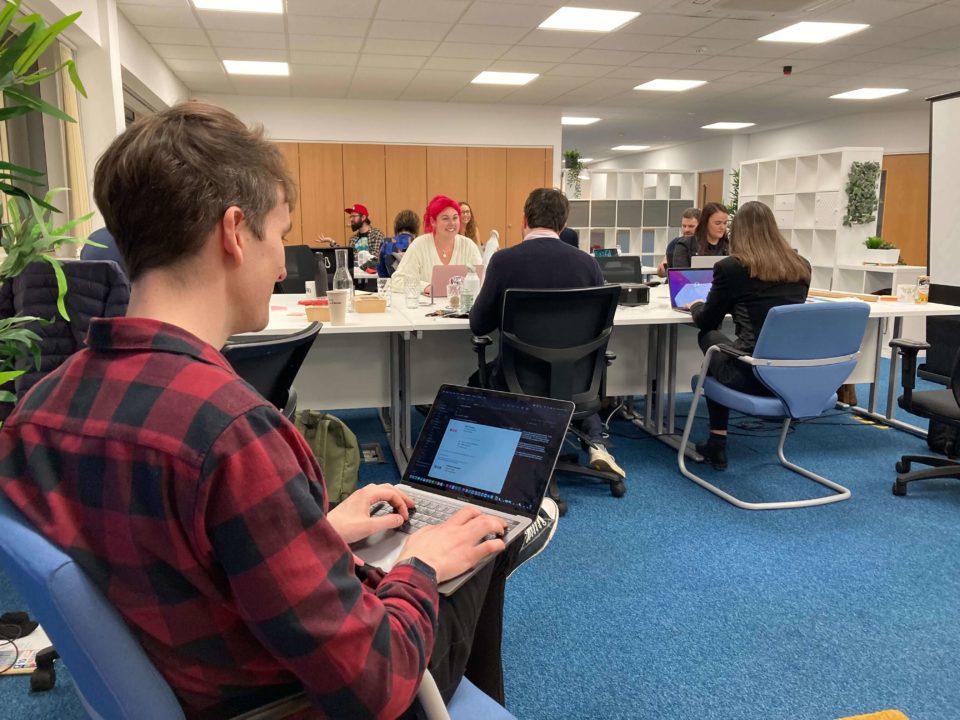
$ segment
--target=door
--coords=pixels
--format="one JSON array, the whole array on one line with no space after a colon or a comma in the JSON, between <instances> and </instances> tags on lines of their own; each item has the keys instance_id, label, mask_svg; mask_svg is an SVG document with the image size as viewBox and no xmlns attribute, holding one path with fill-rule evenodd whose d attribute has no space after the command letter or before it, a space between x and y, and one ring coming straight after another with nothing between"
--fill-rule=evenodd
<instances>
[{"instance_id":1,"label":"door","mask_svg":"<svg viewBox=\"0 0 960 720\"><path fill-rule=\"evenodd\" d=\"M283 241L285 245L299 245L303 243L302 232L302 221L301 216L302 200L300 186L300 176L299 143L276 143L283 157L288 170L297 188L298 199L291 215L291 229Z\"/></svg>"},{"instance_id":2,"label":"door","mask_svg":"<svg viewBox=\"0 0 960 720\"><path fill-rule=\"evenodd\" d=\"M723 203L723 170L700 172L699 178L698 207L702 209L706 204L712 202Z\"/></svg>"},{"instance_id":3,"label":"door","mask_svg":"<svg viewBox=\"0 0 960 720\"><path fill-rule=\"evenodd\" d=\"M478 238L481 248L486 242L494 228L502 238L505 234L505 192L507 172L506 166L507 150L503 148L468 147L467 152L467 195L464 199L469 202L477 220L478 230Z\"/></svg>"},{"instance_id":4,"label":"door","mask_svg":"<svg viewBox=\"0 0 960 720\"><path fill-rule=\"evenodd\" d=\"M299 143L302 234L304 244L317 245L317 239L321 234L332 237L341 245L346 241L345 226L342 144L328 143Z\"/></svg>"},{"instance_id":5,"label":"door","mask_svg":"<svg viewBox=\"0 0 960 720\"><path fill-rule=\"evenodd\" d=\"M897 155L884 155L883 160L883 169L885 173L884 196L883 211L881 236L901 250L901 260L910 265L927 266L928 203L929 187L929 155L924 153Z\"/></svg>"},{"instance_id":6,"label":"door","mask_svg":"<svg viewBox=\"0 0 960 720\"><path fill-rule=\"evenodd\" d=\"M542 148L508 148L506 152L506 168L507 178L506 182L505 233L501 235L500 243L501 247L508 247L522 242L523 208L527 197L532 190L543 186L545 175L546 150Z\"/></svg>"},{"instance_id":7,"label":"door","mask_svg":"<svg viewBox=\"0 0 960 720\"><path fill-rule=\"evenodd\" d=\"M371 225L381 230L388 238L391 234L392 217L388 219L385 184L385 165L384 146L377 144L344 144L342 150L344 207L362 204L368 209ZM354 233L349 227L347 213L341 213L341 219L345 233L348 237Z\"/></svg>"},{"instance_id":8,"label":"door","mask_svg":"<svg viewBox=\"0 0 960 720\"><path fill-rule=\"evenodd\" d=\"M426 164L426 146L387 145L385 149L386 169L386 219L381 227L389 238L394 235L393 223L397 213L403 210L413 210L421 219L427 203Z\"/></svg>"}]
</instances>

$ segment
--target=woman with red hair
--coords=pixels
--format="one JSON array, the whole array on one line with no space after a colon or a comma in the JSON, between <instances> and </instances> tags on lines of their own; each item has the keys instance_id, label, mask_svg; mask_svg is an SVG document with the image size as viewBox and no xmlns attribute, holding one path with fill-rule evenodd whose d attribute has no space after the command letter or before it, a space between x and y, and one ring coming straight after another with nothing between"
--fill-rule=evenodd
<instances>
[{"instance_id":1,"label":"woman with red hair","mask_svg":"<svg viewBox=\"0 0 960 720\"><path fill-rule=\"evenodd\" d=\"M393 278L395 288L402 289L409 278L418 281L423 289L430 285L434 266L441 264L446 265L482 265L482 257L475 243L470 239L460 234L460 206L455 200L443 195L437 195L429 202L423 217L425 234L415 238L408 248L394 273Z\"/></svg>"}]
</instances>

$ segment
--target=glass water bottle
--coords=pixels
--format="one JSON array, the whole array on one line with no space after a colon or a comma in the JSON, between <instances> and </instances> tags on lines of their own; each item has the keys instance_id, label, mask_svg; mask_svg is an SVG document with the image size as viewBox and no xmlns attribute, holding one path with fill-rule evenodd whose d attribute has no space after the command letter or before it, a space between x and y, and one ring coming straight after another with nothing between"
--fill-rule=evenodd
<instances>
[{"instance_id":1,"label":"glass water bottle","mask_svg":"<svg viewBox=\"0 0 960 720\"><path fill-rule=\"evenodd\" d=\"M345 248L339 248L335 250L336 258L336 270L334 275L333 286L333 290L349 290L350 294L349 296L348 309L354 311L354 284L348 268L348 250Z\"/></svg>"}]
</instances>

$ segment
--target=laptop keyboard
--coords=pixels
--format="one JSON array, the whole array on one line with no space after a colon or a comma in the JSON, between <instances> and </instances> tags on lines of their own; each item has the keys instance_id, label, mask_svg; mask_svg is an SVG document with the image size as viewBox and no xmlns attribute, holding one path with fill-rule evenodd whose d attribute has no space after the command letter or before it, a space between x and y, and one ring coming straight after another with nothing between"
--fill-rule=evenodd
<instances>
[{"instance_id":1,"label":"laptop keyboard","mask_svg":"<svg viewBox=\"0 0 960 720\"><path fill-rule=\"evenodd\" d=\"M416 504L416 508L410 511L409 520L397 529L406 534L411 534L428 525L437 525L443 523L459 510L463 506L445 503L434 499L422 497L414 497ZM378 517L384 516L394 512L393 508L389 503L381 502L372 508L371 516ZM507 524L506 534L518 525L517 521L504 519Z\"/></svg>"}]
</instances>

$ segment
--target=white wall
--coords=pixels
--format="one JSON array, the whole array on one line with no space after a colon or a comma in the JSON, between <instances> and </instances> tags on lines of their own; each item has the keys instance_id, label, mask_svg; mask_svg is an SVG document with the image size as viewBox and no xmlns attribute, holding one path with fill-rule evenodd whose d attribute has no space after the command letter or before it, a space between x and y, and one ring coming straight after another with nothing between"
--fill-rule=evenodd
<instances>
[{"instance_id":1,"label":"white wall","mask_svg":"<svg viewBox=\"0 0 960 720\"><path fill-rule=\"evenodd\" d=\"M120 60L123 71L123 83L131 89L136 95L156 109L169 107L188 98L189 91L124 16L118 14Z\"/></svg>"},{"instance_id":2,"label":"white wall","mask_svg":"<svg viewBox=\"0 0 960 720\"><path fill-rule=\"evenodd\" d=\"M272 139L280 141L315 141L361 143L492 146L503 147L554 147L554 181L559 183L561 140L560 109L551 107L454 103L390 102L302 98L246 97L227 95L205 95L206 99L230 110L247 123L262 123Z\"/></svg>"}]
</instances>

